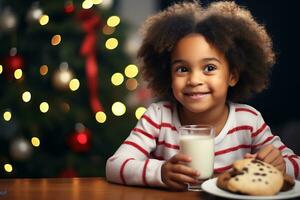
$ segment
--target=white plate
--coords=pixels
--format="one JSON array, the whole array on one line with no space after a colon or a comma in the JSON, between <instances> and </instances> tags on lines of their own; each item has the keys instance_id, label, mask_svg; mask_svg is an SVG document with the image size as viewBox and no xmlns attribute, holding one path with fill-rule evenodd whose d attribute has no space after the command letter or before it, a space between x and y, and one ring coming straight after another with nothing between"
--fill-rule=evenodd
<instances>
[{"instance_id":1,"label":"white plate","mask_svg":"<svg viewBox=\"0 0 300 200\"><path fill-rule=\"evenodd\" d=\"M285 192L281 192L276 195L268 196L253 196L237 194L231 193L221 189L217 187L216 183L217 179L218 178L214 178L204 182L202 185L202 189L208 193L221 197L223 197L231 199L253 199L257 200L264 199L273 199L271 200L280 199L285 199L294 198L300 196L300 181L295 180L295 185L293 189L289 191Z\"/></svg>"}]
</instances>

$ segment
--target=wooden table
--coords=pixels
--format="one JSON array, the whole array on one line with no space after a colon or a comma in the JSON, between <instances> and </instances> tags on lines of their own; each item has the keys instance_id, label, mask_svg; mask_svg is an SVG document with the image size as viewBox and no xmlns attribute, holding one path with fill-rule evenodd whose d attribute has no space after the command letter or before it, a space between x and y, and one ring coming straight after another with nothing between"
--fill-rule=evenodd
<instances>
[{"instance_id":1,"label":"wooden table","mask_svg":"<svg viewBox=\"0 0 300 200\"><path fill-rule=\"evenodd\" d=\"M150 188L126 186L109 183L103 178L74 178L70 179L60 178L44 178L40 179L0 179L0 200L8 199L11 200L74 200L139 200L181 200L185 199L190 200L212 200L221 199L211 195L207 194L204 192L175 192L154 188Z\"/></svg>"}]
</instances>

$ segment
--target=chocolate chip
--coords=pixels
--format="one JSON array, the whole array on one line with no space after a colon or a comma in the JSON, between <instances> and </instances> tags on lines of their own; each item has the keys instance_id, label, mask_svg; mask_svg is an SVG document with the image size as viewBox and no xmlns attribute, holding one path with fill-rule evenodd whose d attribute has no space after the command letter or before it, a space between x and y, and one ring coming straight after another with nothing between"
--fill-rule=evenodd
<instances>
[{"instance_id":1,"label":"chocolate chip","mask_svg":"<svg viewBox=\"0 0 300 200\"><path fill-rule=\"evenodd\" d=\"M269 184L268 181L264 181L266 182L264 183L268 185Z\"/></svg>"},{"instance_id":2,"label":"chocolate chip","mask_svg":"<svg viewBox=\"0 0 300 200\"><path fill-rule=\"evenodd\" d=\"M248 172L248 168L246 167L245 166L242 170L246 172Z\"/></svg>"},{"instance_id":3,"label":"chocolate chip","mask_svg":"<svg viewBox=\"0 0 300 200\"><path fill-rule=\"evenodd\" d=\"M239 180L238 177L235 177L235 180L238 181Z\"/></svg>"},{"instance_id":4,"label":"chocolate chip","mask_svg":"<svg viewBox=\"0 0 300 200\"><path fill-rule=\"evenodd\" d=\"M258 181L261 182L263 180L259 178L258 177Z\"/></svg>"},{"instance_id":5,"label":"chocolate chip","mask_svg":"<svg viewBox=\"0 0 300 200\"><path fill-rule=\"evenodd\" d=\"M265 170L263 168L259 168L260 172L261 171Z\"/></svg>"}]
</instances>

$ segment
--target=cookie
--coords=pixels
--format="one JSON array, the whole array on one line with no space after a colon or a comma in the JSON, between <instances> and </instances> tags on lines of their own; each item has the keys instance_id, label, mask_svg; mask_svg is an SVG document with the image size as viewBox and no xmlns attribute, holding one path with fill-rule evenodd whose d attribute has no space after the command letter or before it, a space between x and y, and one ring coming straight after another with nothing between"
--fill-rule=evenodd
<instances>
[{"instance_id":1,"label":"cookie","mask_svg":"<svg viewBox=\"0 0 300 200\"><path fill-rule=\"evenodd\" d=\"M279 192L283 186L284 180L282 173L272 165L266 163L259 160L253 159L245 159L234 162L233 166L233 170L225 174L220 175L218 178L217 185L221 188L227 190L231 192L244 194L251 195L265 196L269 195L273 195Z\"/></svg>"}]
</instances>

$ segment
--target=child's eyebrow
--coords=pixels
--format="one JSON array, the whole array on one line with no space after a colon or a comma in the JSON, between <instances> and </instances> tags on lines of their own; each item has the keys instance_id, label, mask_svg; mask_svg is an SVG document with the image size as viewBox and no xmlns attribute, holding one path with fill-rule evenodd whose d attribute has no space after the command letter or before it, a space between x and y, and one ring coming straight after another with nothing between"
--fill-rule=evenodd
<instances>
[{"instance_id":1,"label":"child's eyebrow","mask_svg":"<svg viewBox=\"0 0 300 200\"><path fill-rule=\"evenodd\" d=\"M173 61L172 60L171 65L177 64L175 63L180 63L185 62L185 61L181 59L178 59Z\"/></svg>"},{"instance_id":2,"label":"child's eyebrow","mask_svg":"<svg viewBox=\"0 0 300 200\"><path fill-rule=\"evenodd\" d=\"M210 57L212 58L206 58L202 59L202 61L207 62L211 61L215 61L221 64L223 63L218 59L214 57Z\"/></svg>"}]
</instances>

